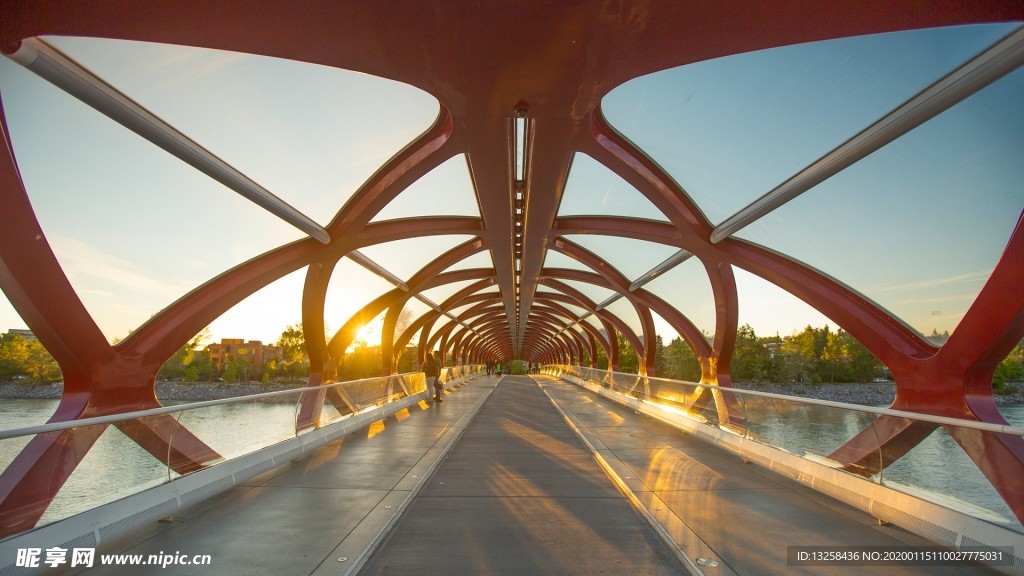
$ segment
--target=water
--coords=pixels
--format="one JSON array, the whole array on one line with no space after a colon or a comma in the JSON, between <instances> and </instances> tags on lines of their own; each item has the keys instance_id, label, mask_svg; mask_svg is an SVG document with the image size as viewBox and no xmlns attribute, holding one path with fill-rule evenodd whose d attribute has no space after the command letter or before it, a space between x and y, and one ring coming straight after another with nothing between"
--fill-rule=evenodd
<instances>
[{"instance_id":1,"label":"water","mask_svg":"<svg viewBox=\"0 0 1024 576\"><path fill-rule=\"evenodd\" d=\"M945 430L940 428L902 458L884 471L882 480L887 486L913 493L1019 531L1024 529L984 476ZM178 475L112 426L103 433L46 512L41 523L51 522L162 483ZM759 439L798 454L824 457L869 424L874 416L853 411L776 401L746 406L748 427ZM295 407L291 404L266 404L254 402L210 407L182 414L180 422L225 457L238 456L294 436ZM0 405L0 429L42 424L57 406L57 400L1 400ZM28 437L0 441L0 469L4 469L28 442ZM1024 426L1024 406L1001 407L1004 417L1013 425Z\"/></svg>"},{"instance_id":2,"label":"water","mask_svg":"<svg viewBox=\"0 0 1024 576\"><path fill-rule=\"evenodd\" d=\"M101 435L44 514L40 524L45 524L118 499L147 488L161 484L178 475L113 426L109 426ZM290 403L277 404L252 402L208 407L183 413L172 413L171 417L180 418L179 423L192 432L220 454L228 458L238 456L279 442L294 436L295 406ZM0 399L0 430L42 424L55 410L58 400ZM28 437L0 440L0 469L5 469L29 441Z\"/></svg>"}]
</instances>

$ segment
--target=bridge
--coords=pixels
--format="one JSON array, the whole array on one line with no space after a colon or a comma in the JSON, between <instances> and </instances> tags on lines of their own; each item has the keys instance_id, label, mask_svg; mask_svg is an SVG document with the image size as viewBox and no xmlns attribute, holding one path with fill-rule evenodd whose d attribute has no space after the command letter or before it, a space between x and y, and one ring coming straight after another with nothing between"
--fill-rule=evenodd
<instances>
[{"instance_id":1,"label":"bridge","mask_svg":"<svg viewBox=\"0 0 1024 576\"><path fill-rule=\"evenodd\" d=\"M997 407L992 382L1024 337L1024 243L1022 177L1024 10L1018 2L946 3L891 2L822 8L785 4L582 0L571 4L454 2L403 6L341 2L311 10L236 2L11 6L0 25L0 110L7 153L0 158L0 285L12 311L57 361L64 391L47 423L0 432L10 453L0 478L0 565L30 571L25 550L90 548L103 553L209 553L220 570L251 571L278 563L280 573L388 573L416 566L438 573L626 572L751 574L839 568L800 565L799 546L873 546L888 550L984 548L1005 555L989 569L1020 574L1024 509L1024 442ZM267 316L289 306L301 318L308 387L235 401L166 407L155 391L159 369L206 327L231 316ZM750 325L769 313L826 320L843 336L823 357L848 359L860 345L895 382L895 400L886 408L816 402L736 389ZM949 438L943 459L961 458L1004 513L971 503L974 493L938 496L891 481L927 441ZM207 428L195 418L212 408L260 401L293 406L283 431L239 450L219 442L231 430ZM85 490L89 507L55 514L55 503L78 496L75 477L114 435L156 469L144 473L99 467L102 483ZM380 342L380 377L347 381L345 361L370 324ZM445 365L446 398L430 405L421 367L434 352ZM815 425L845 433L836 445L793 446L785 432ZM683 343L693 376L673 378L660 335ZM485 363L543 365L543 374L485 376ZM810 414L820 408L837 417L823 426Z\"/></svg>"}]
</instances>

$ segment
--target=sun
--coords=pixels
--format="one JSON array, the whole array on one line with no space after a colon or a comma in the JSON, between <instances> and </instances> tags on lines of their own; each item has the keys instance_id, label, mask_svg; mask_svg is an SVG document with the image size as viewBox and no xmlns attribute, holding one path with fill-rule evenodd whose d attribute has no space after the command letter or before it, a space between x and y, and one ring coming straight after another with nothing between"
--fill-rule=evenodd
<instances>
[{"instance_id":1,"label":"sun","mask_svg":"<svg viewBox=\"0 0 1024 576\"><path fill-rule=\"evenodd\" d=\"M353 342L353 346L358 346L362 345L372 347L381 345L381 335L383 327L383 317L379 316L359 329Z\"/></svg>"}]
</instances>

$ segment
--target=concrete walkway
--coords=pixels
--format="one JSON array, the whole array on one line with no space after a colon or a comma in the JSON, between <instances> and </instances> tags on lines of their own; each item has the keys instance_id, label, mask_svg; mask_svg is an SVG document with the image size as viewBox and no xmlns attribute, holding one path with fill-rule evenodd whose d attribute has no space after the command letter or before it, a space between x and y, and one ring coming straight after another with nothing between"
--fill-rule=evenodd
<instances>
[{"instance_id":1,"label":"concrete walkway","mask_svg":"<svg viewBox=\"0 0 1024 576\"><path fill-rule=\"evenodd\" d=\"M380 548L361 572L360 576L412 574L445 575L543 575L635 574L664 575L685 573L681 564L626 497L612 483L591 454L533 380L525 376L504 377L477 417Z\"/></svg>"},{"instance_id":2,"label":"concrete walkway","mask_svg":"<svg viewBox=\"0 0 1024 576\"><path fill-rule=\"evenodd\" d=\"M989 574L977 567L786 566L787 546L834 545L912 546L930 544L897 528L877 525L871 517L794 482L783 479L660 422L550 376L483 377L448 392L442 404L421 404L321 448L308 458L282 466L160 523L102 547L96 553L211 555L211 566L103 566L89 574L347 575L359 571L363 575L552 574L683 574L700 570L709 575L814 574ZM676 554L687 549L693 562L702 557L704 565L684 564Z\"/></svg>"}]
</instances>

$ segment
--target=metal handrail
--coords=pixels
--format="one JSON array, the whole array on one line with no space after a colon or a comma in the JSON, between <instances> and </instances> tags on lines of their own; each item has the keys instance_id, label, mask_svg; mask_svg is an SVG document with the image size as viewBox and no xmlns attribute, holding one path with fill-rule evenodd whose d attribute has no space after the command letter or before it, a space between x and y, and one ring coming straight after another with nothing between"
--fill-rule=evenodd
<instances>
[{"instance_id":1,"label":"metal handrail","mask_svg":"<svg viewBox=\"0 0 1024 576\"><path fill-rule=\"evenodd\" d=\"M376 380L381 380L421 373L422 372L411 372L386 376L381 376L311 387L307 387L213 400L195 402L179 405L73 420L62 422L56 422L26 427L0 430L0 440L13 438L100 424L106 424L169 413L180 412L219 405L239 403L259 399L298 394Z\"/></svg>"},{"instance_id":2,"label":"metal handrail","mask_svg":"<svg viewBox=\"0 0 1024 576\"><path fill-rule=\"evenodd\" d=\"M585 368L600 373L621 375L632 378L645 378L653 380L717 389L733 393L765 397L807 404L819 405L837 408L905 418L945 425L950 425L1012 435L1024 436L1024 428L1007 425L1003 425L921 413L882 408L809 398L803 398L773 393L750 390L655 377L641 376L635 374L621 373L593 368Z\"/></svg>"}]
</instances>

